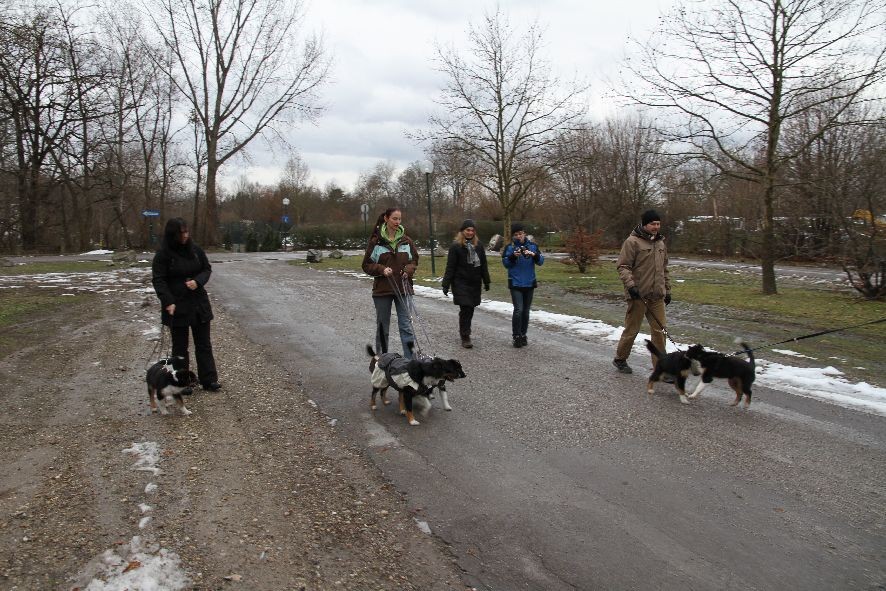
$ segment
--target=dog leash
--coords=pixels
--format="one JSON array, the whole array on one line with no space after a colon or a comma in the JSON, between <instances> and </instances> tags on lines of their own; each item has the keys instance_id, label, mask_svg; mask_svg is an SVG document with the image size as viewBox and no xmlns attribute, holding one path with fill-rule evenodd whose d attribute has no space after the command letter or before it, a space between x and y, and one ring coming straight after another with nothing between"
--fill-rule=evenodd
<instances>
[{"instance_id":1,"label":"dog leash","mask_svg":"<svg viewBox=\"0 0 886 591\"><path fill-rule=\"evenodd\" d=\"M854 328L886 322L886 317L879 319L833 329L826 330L791 338L786 340L771 343L746 350L737 351L728 355L730 357L745 354L751 351L755 351L759 349L763 349L782 344L789 343L846 330Z\"/></svg>"},{"instance_id":2,"label":"dog leash","mask_svg":"<svg viewBox=\"0 0 886 591\"><path fill-rule=\"evenodd\" d=\"M677 349L678 351L681 350L678 344L670 335L662 322L658 318L652 310L649 305L648 300L640 298L646 307L646 310L652 317L659 326L661 330Z\"/></svg>"},{"instance_id":3,"label":"dog leash","mask_svg":"<svg viewBox=\"0 0 886 591\"><path fill-rule=\"evenodd\" d=\"M161 336L160 340L156 342L152 350L146 363L145 368L146 369L155 362L155 356L158 361L163 353L165 340L166 336L166 333L164 325L161 322L160 328ZM171 326L170 329L171 332Z\"/></svg>"},{"instance_id":4,"label":"dog leash","mask_svg":"<svg viewBox=\"0 0 886 591\"><path fill-rule=\"evenodd\" d=\"M386 276L396 299L406 311L407 318L415 338L415 351L419 357L424 356L416 327L419 323L419 318L417 309L414 303L414 298L409 294L408 287L408 278L404 273L401 277L401 283L400 287L392 276ZM426 339L430 348L430 341L427 336L427 332L423 330Z\"/></svg>"}]
</instances>

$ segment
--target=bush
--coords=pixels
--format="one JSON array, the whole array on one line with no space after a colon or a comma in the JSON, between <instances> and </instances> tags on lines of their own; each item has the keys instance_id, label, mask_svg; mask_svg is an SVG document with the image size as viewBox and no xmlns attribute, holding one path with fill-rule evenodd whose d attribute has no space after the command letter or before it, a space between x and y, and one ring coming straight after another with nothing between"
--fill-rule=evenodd
<instances>
[{"instance_id":1,"label":"bush","mask_svg":"<svg viewBox=\"0 0 886 591\"><path fill-rule=\"evenodd\" d=\"M600 243L602 238L603 233L602 228L590 235L584 228L579 227L572 231L567 238L565 245L565 249L568 257L564 262L568 264L574 264L578 266L579 272L585 273L588 266L594 264L599 258Z\"/></svg>"}]
</instances>

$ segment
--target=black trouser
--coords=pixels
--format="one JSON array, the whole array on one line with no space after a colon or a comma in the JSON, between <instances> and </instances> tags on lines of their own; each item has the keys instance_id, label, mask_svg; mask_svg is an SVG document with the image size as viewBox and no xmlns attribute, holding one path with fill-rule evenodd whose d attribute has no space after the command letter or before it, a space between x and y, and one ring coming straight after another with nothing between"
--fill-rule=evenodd
<instances>
[{"instance_id":1,"label":"black trouser","mask_svg":"<svg viewBox=\"0 0 886 591\"><path fill-rule=\"evenodd\" d=\"M172 354L176 356L182 356L189 362L189 328L193 335L195 356L197 365L197 374L199 382L203 385L218 381L218 377L210 337L210 322L198 323L189 326L171 326Z\"/></svg>"},{"instance_id":2,"label":"black trouser","mask_svg":"<svg viewBox=\"0 0 886 591\"><path fill-rule=\"evenodd\" d=\"M468 305L459 305L459 332L462 337L469 337L471 333L471 325L475 307Z\"/></svg>"},{"instance_id":3,"label":"black trouser","mask_svg":"<svg viewBox=\"0 0 886 591\"><path fill-rule=\"evenodd\" d=\"M519 287L510 289L513 304L512 327L513 336L525 336L527 332L531 306L533 298L534 288L526 288Z\"/></svg>"}]
</instances>

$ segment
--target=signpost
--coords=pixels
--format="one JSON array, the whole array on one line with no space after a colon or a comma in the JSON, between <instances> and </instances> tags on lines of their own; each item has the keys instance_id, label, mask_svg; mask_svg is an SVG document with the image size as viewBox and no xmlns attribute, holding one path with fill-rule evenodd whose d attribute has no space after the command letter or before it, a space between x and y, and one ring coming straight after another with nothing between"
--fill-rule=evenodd
<instances>
[{"instance_id":1,"label":"signpost","mask_svg":"<svg viewBox=\"0 0 886 591\"><path fill-rule=\"evenodd\" d=\"M153 226L153 219L161 215L159 210L146 209L141 212L143 217L150 219L149 228L149 239L151 244L155 243L155 238Z\"/></svg>"},{"instance_id":2,"label":"signpost","mask_svg":"<svg viewBox=\"0 0 886 591\"><path fill-rule=\"evenodd\" d=\"M368 204L364 203L360 206L361 215L364 223L364 236L367 232L367 225L369 208Z\"/></svg>"}]
</instances>

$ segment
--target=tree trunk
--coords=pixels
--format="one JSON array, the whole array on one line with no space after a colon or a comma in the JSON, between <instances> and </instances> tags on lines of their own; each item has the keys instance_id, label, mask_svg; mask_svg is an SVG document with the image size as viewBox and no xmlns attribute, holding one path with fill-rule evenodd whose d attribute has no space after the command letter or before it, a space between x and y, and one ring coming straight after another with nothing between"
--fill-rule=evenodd
<instances>
[{"instance_id":1,"label":"tree trunk","mask_svg":"<svg viewBox=\"0 0 886 591\"><path fill-rule=\"evenodd\" d=\"M219 165L214 156L211 149L207 163L206 184L204 212L204 216L203 245L213 246L218 244L217 235L217 211L216 182Z\"/></svg>"},{"instance_id":2,"label":"tree trunk","mask_svg":"<svg viewBox=\"0 0 886 591\"><path fill-rule=\"evenodd\" d=\"M772 295L777 294L776 279L774 268L775 257L774 218L774 181L770 176L766 181L764 192L764 211L762 241L761 267L762 271L762 291L764 295Z\"/></svg>"}]
</instances>

